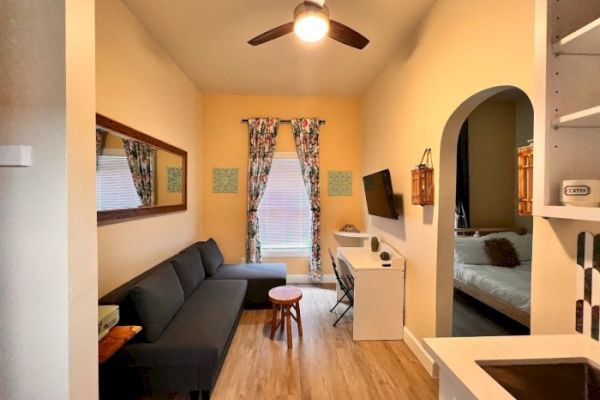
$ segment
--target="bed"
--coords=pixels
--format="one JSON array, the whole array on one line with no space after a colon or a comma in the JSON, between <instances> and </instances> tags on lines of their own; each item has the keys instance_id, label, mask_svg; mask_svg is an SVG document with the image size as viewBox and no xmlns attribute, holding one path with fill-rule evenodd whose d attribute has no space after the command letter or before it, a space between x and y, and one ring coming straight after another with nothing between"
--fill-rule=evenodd
<instances>
[{"instance_id":1,"label":"bed","mask_svg":"<svg viewBox=\"0 0 600 400\"><path fill-rule=\"evenodd\" d=\"M531 244L531 235L523 235L508 229L481 229L472 231L482 234L484 236L475 235L457 236L455 240L454 286L457 289L528 327L530 322ZM513 242L515 248L519 254L521 265L511 268L504 268L491 265L483 247L484 241L493 237L505 237Z\"/></svg>"}]
</instances>

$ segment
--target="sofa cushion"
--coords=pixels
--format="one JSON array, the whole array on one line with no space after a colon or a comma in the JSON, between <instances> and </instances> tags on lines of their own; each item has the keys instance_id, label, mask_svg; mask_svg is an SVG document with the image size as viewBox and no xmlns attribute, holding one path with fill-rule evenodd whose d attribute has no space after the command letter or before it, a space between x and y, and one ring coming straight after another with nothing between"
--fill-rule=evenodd
<instances>
[{"instance_id":1,"label":"sofa cushion","mask_svg":"<svg viewBox=\"0 0 600 400\"><path fill-rule=\"evenodd\" d=\"M174 268L178 276L186 298L188 298L197 286L205 277L205 273L200 252L196 249L190 247L180 253L171 259Z\"/></svg>"},{"instance_id":2,"label":"sofa cushion","mask_svg":"<svg viewBox=\"0 0 600 400\"><path fill-rule=\"evenodd\" d=\"M238 280L203 280L184 304L160 337L152 343L135 343L127 344L119 356L119 363L140 368L148 368L189 367L198 368L198 376L211 377L222 355L227 349L240 313L247 287L247 282Z\"/></svg>"},{"instance_id":3,"label":"sofa cushion","mask_svg":"<svg viewBox=\"0 0 600 400\"><path fill-rule=\"evenodd\" d=\"M130 295L143 327L143 332L147 341L153 342L159 338L164 330L184 303L184 293L178 277L170 261L166 261L131 290Z\"/></svg>"},{"instance_id":4,"label":"sofa cushion","mask_svg":"<svg viewBox=\"0 0 600 400\"><path fill-rule=\"evenodd\" d=\"M189 246L180 252L183 252L190 249L194 249L199 252L200 252L200 246L204 243L206 243L203 241L198 241Z\"/></svg>"},{"instance_id":5,"label":"sofa cushion","mask_svg":"<svg viewBox=\"0 0 600 400\"><path fill-rule=\"evenodd\" d=\"M213 276L217 270L224 262L224 258L216 242L212 238L198 246L202 256L202 260L205 270L207 276Z\"/></svg>"},{"instance_id":6,"label":"sofa cushion","mask_svg":"<svg viewBox=\"0 0 600 400\"><path fill-rule=\"evenodd\" d=\"M246 304L250 306L269 306L268 291L274 287L286 285L287 269L285 264L278 263L264 264L225 264L218 269L210 279L242 279L248 281L248 292L246 298Z\"/></svg>"}]
</instances>

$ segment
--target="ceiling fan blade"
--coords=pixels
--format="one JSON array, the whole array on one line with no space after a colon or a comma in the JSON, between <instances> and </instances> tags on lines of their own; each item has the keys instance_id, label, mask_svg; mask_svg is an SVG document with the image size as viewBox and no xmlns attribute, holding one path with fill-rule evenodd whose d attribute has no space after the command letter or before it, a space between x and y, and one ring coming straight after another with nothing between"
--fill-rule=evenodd
<instances>
[{"instance_id":1,"label":"ceiling fan blade","mask_svg":"<svg viewBox=\"0 0 600 400\"><path fill-rule=\"evenodd\" d=\"M293 21L288 23L284 24L261 34L248 41L249 45L256 46L275 39L290 33L294 30L293 25L294 27Z\"/></svg>"},{"instance_id":2,"label":"ceiling fan blade","mask_svg":"<svg viewBox=\"0 0 600 400\"><path fill-rule=\"evenodd\" d=\"M369 40L361 34L352 29L345 25L334 20L330 20L330 26L329 35L331 38L344 44L358 49L362 49L369 44Z\"/></svg>"}]
</instances>

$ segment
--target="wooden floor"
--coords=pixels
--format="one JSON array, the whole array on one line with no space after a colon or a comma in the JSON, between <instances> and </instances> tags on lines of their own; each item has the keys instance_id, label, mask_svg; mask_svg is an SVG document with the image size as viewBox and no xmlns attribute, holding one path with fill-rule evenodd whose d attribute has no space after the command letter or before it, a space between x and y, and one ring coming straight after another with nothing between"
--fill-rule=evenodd
<instances>
[{"instance_id":1,"label":"wooden floor","mask_svg":"<svg viewBox=\"0 0 600 400\"><path fill-rule=\"evenodd\" d=\"M454 290L453 317L453 337L491 336L524 335L529 335L529 329L501 313L467 295L458 290Z\"/></svg>"},{"instance_id":2,"label":"wooden floor","mask_svg":"<svg viewBox=\"0 0 600 400\"><path fill-rule=\"evenodd\" d=\"M350 311L335 329L332 325L337 315L328 311L335 302L335 291L332 287L301 285L303 292L301 306L304 334L300 339L295 328L293 336L293 349L288 351L284 334L277 333L273 341L269 340L270 326L270 310L250 310L244 311L213 395L213 400L239 399L437 399L437 381L430 377L403 342L354 342L351 337L352 319ZM336 310L340 314L345 307L342 303Z\"/></svg>"}]
</instances>

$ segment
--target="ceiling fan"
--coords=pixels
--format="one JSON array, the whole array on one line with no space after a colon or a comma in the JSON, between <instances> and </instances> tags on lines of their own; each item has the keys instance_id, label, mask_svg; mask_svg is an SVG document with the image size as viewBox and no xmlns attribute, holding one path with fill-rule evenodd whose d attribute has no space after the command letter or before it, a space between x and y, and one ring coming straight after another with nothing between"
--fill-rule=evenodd
<instances>
[{"instance_id":1,"label":"ceiling fan","mask_svg":"<svg viewBox=\"0 0 600 400\"><path fill-rule=\"evenodd\" d=\"M368 39L359 33L345 25L329 18L329 8L324 4L324 0L306 0L296 7L294 11L294 18L293 22L286 23L263 33L255 37L248 42L251 46L256 46L278 38L290 33L294 31L300 39L306 42L316 42L322 39L326 35L337 41L354 48L362 49L369 43Z\"/></svg>"}]
</instances>

